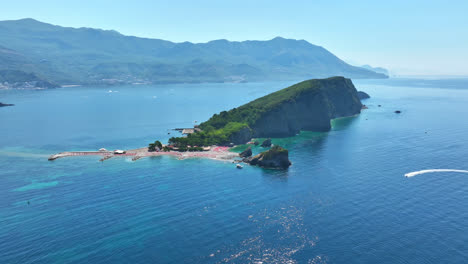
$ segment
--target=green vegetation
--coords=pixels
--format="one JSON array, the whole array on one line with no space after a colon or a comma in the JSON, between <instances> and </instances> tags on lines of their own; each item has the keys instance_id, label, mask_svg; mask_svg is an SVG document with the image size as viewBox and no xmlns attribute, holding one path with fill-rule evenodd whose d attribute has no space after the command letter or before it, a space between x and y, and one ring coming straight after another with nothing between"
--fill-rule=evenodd
<instances>
[{"instance_id":1,"label":"green vegetation","mask_svg":"<svg viewBox=\"0 0 468 264\"><path fill-rule=\"evenodd\" d=\"M286 101L294 101L304 93L307 92L319 92L322 85L323 80L317 79L304 81L289 87L257 99L244 105L229 111L224 111L219 114L216 114L206 122L200 124L201 129L205 130L213 128L218 129L222 128L228 124L234 122L247 124L250 126L254 125L257 120L262 117L264 113L269 112L273 110ZM332 85L334 80L341 81L341 77L332 77L325 80L328 86Z\"/></svg>"},{"instance_id":2,"label":"green vegetation","mask_svg":"<svg viewBox=\"0 0 468 264\"><path fill-rule=\"evenodd\" d=\"M28 73L23 71L17 70L0 70L0 84L4 83L8 83L14 87L21 87L25 83L29 83L29 85L34 87L49 88L54 88L58 86L58 85L49 82L45 80L40 78L33 73ZM0 59L1 62L1 56Z\"/></svg>"},{"instance_id":3,"label":"green vegetation","mask_svg":"<svg viewBox=\"0 0 468 264\"><path fill-rule=\"evenodd\" d=\"M262 152L264 159L273 159L275 155L276 156L280 154L288 155L288 150L281 147L277 145L274 145L272 148L264 152Z\"/></svg>"},{"instance_id":4,"label":"green vegetation","mask_svg":"<svg viewBox=\"0 0 468 264\"><path fill-rule=\"evenodd\" d=\"M37 76L31 73L27 73L22 71L16 70L0 70L0 83L7 82L24 82L37 81L39 80Z\"/></svg>"},{"instance_id":5,"label":"green vegetation","mask_svg":"<svg viewBox=\"0 0 468 264\"><path fill-rule=\"evenodd\" d=\"M285 149L279 146L275 145L270 149L252 157L247 159L247 162L252 165L257 165L261 167L272 168L280 168L284 169L288 168L291 164L289 160L288 154L288 150Z\"/></svg>"},{"instance_id":6,"label":"green vegetation","mask_svg":"<svg viewBox=\"0 0 468 264\"><path fill-rule=\"evenodd\" d=\"M171 150L168 146L164 146L162 150L164 152L169 152Z\"/></svg>"},{"instance_id":7,"label":"green vegetation","mask_svg":"<svg viewBox=\"0 0 468 264\"><path fill-rule=\"evenodd\" d=\"M232 135L245 128L251 129L260 118L266 113L273 111L283 103L289 101L293 101L305 93L316 92L318 93L323 86L323 82L327 82L327 89L333 89L333 87L343 81L343 77L334 77L323 80L317 79L304 81L281 90L257 99L242 106L228 111L224 111L218 114L214 114L209 120L200 124L199 127L203 131L190 134L186 137L171 137L168 143L178 148L190 146L198 146L225 145L230 143Z\"/></svg>"},{"instance_id":8,"label":"green vegetation","mask_svg":"<svg viewBox=\"0 0 468 264\"><path fill-rule=\"evenodd\" d=\"M173 137L169 139L169 144L173 145L178 148L190 146L204 146L219 145L228 144L230 140L232 134L233 134L248 126L246 123L230 122L220 128L215 128L212 126L206 126L204 130L196 133L190 134L186 137Z\"/></svg>"},{"instance_id":9,"label":"green vegetation","mask_svg":"<svg viewBox=\"0 0 468 264\"><path fill-rule=\"evenodd\" d=\"M206 43L174 43L169 41L125 36L115 31L86 28L67 28L44 23L31 19L22 19L9 21L0 21L0 69L20 70L33 73L45 80L61 84L111 84L143 82L161 83L247 81L274 80L289 80L307 77L322 78L337 75L355 78L385 78L385 75L347 64L325 49L302 40L285 39L280 37L267 41L230 42L226 40L217 40Z\"/></svg>"},{"instance_id":10,"label":"green vegetation","mask_svg":"<svg viewBox=\"0 0 468 264\"><path fill-rule=\"evenodd\" d=\"M152 152L157 151L159 151L163 149L162 143L159 141L155 141L154 143L150 143L148 147L148 151Z\"/></svg>"}]
</instances>

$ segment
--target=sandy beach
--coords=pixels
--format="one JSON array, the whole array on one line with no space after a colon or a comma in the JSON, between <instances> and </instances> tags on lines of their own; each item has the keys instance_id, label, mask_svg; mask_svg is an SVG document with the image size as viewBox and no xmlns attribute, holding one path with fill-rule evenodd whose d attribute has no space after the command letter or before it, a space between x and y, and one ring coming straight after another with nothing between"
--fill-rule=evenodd
<instances>
[{"instance_id":1,"label":"sandy beach","mask_svg":"<svg viewBox=\"0 0 468 264\"><path fill-rule=\"evenodd\" d=\"M54 160L60 158L76 156L102 156L100 162L110 158L117 157L132 157L132 160L135 161L141 158L147 157L158 156L172 156L176 157L180 160L188 158L207 158L211 159L229 161L233 160L238 157L238 153L230 152L230 147L212 146L209 151L191 152L180 152L174 151L162 152L149 152L147 147L144 147L135 149L125 150L125 154L116 154L112 151L85 151L67 152L63 152L56 154L52 155L47 159Z\"/></svg>"}]
</instances>

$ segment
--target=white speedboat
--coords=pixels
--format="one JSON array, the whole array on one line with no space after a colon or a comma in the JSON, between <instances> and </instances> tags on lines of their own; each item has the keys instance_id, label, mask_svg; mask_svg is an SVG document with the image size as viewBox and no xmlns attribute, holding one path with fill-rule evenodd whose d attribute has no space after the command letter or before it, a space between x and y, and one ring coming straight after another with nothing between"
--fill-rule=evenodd
<instances>
[{"instance_id":1,"label":"white speedboat","mask_svg":"<svg viewBox=\"0 0 468 264\"><path fill-rule=\"evenodd\" d=\"M243 166L239 164L236 164L236 168L241 169L243 168Z\"/></svg>"}]
</instances>

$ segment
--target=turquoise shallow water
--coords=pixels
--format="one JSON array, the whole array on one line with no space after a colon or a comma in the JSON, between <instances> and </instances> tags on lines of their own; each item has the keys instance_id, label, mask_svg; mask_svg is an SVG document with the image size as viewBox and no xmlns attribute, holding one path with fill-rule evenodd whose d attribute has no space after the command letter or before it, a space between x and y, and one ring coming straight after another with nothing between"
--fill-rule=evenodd
<instances>
[{"instance_id":1,"label":"turquoise shallow water","mask_svg":"<svg viewBox=\"0 0 468 264\"><path fill-rule=\"evenodd\" d=\"M204 121L216 112L234 107L291 84L286 82L277 83L216 84L103 87L79 87L40 91L0 90L0 100L17 106L0 108L0 263L252 263L261 261L268 263L464 263L468 257L466 245L468 241L468 180L467 175L447 172L420 175L408 179L402 176L408 172L426 169L468 169L468 80L399 80L355 81L356 87L369 93L373 97L364 102L370 107L359 116L334 121L333 130L327 133L304 132L297 136L272 141L288 148L293 166L287 171L267 170L246 166L239 171L230 163L200 159L179 160L169 157L157 157L133 161L123 158L110 159L101 164L96 157L80 157L46 161L49 154L66 150L92 150L104 147L110 149L140 147L156 139L168 140L168 129L192 125L195 120ZM403 111L399 116L392 112L397 109Z\"/></svg>"}]
</instances>

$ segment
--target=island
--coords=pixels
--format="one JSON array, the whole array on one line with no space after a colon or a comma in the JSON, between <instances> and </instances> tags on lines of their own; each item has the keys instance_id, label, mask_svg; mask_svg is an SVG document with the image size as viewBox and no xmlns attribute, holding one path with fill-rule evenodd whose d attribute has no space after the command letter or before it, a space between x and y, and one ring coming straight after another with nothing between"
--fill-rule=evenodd
<instances>
[{"instance_id":1,"label":"island","mask_svg":"<svg viewBox=\"0 0 468 264\"><path fill-rule=\"evenodd\" d=\"M123 156L133 156L133 160L147 156L170 155L176 156L180 159L191 157L203 157L226 160L233 160L240 154L229 151L231 147L249 143L255 145L259 144L258 140L252 141L252 138L269 138L262 143L263 148L272 148L252 157L252 150L240 153L244 162L254 165L270 168L287 168L291 163L288 158L288 151L280 146L273 145L270 138L294 136L302 130L313 131L329 131L331 127L331 120L336 118L353 116L359 114L363 106L359 99L358 93L351 80L343 77L332 77L324 79L313 79L304 81L257 99L239 107L213 115L210 119L191 129L185 129L186 136L169 138L167 146L158 141L151 143L147 147L134 150L122 151L121 150L92 152L96 155L102 155L106 157ZM50 156L51 160L66 156L77 156L72 152L66 152Z\"/></svg>"},{"instance_id":2,"label":"island","mask_svg":"<svg viewBox=\"0 0 468 264\"><path fill-rule=\"evenodd\" d=\"M244 144L253 138L280 137L294 136L302 130L313 131L329 131L331 127L331 120L335 118L352 116L360 113L362 106L356 89L351 80L343 77L331 77L333 78L307 80L265 96L239 107L213 115L209 120L200 124L194 132L184 137L174 137L169 139L169 144L179 148L186 148L190 146L231 145Z\"/></svg>"},{"instance_id":3,"label":"island","mask_svg":"<svg viewBox=\"0 0 468 264\"><path fill-rule=\"evenodd\" d=\"M291 164L288 155L288 150L285 149L279 146L275 145L270 149L255 156L251 157L244 158L242 161L251 165L255 165L266 168L277 168L284 169L288 168Z\"/></svg>"},{"instance_id":4,"label":"island","mask_svg":"<svg viewBox=\"0 0 468 264\"><path fill-rule=\"evenodd\" d=\"M0 107L10 106L14 106L14 104L7 104L0 102Z\"/></svg>"}]
</instances>

